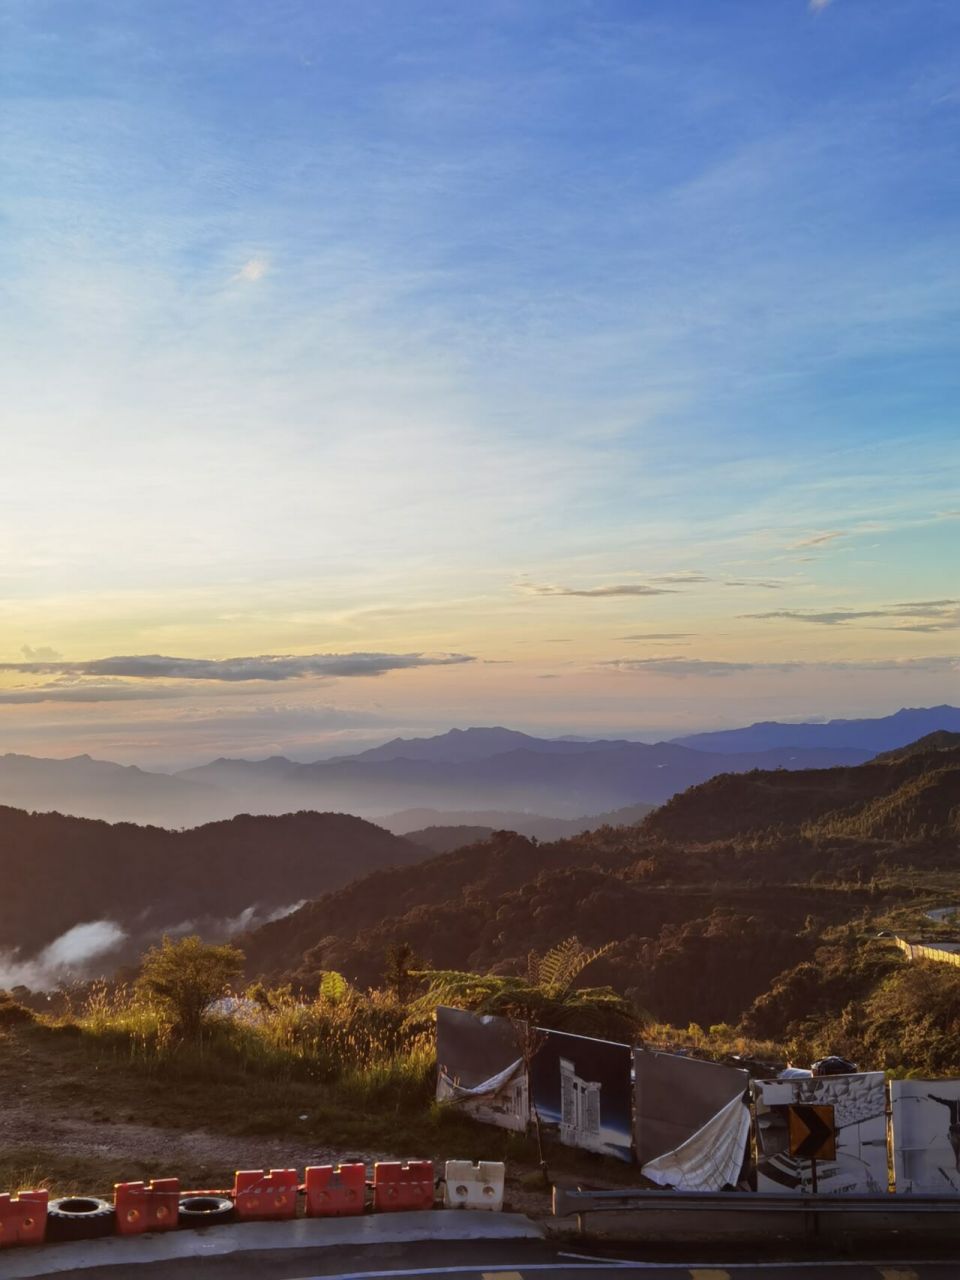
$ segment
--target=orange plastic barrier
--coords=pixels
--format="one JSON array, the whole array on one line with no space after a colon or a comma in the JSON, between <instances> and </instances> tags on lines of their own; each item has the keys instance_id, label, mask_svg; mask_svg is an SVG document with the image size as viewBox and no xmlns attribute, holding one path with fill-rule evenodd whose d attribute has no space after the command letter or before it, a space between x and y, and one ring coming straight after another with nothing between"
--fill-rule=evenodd
<instances>
[{"instance_id":1,"label":"orange plastic barrier","mask_svg":"<svg viewBox=\"0 0 960 1280\"><path fill-rule=\"evenodd\" d=\"M178 1225L180 1187L178 1178L153 1179L147 1187L142 1181L115 1184L114 1193L117 1233L121 1235L132 1235L140 1233L175 1229Z\"/></svg>"},{"instance_id":2,"label":"orange plastic barrier","mask_svg":"<svg viewBox=\"0 0 960 1280\"><path fill-rule=\"evenodd\" d=\"M46 1190L22 1191L16 1199L5 1193L0 1195L0 1247L21 1244L38 1244L43 1242L46 1229L48 1194Z\"/></svg>"},{"instance_id":3,"label":"orange plastic barrier","mask_svg":"<svg viewBox=\"0 0 960 1280\"><path fill-rule=\"evenodd\" d=\"M432 1209L434 1201L434 1170L432 1161L412 1161L407 1164L396 1162L377 1162L374 1166L374 1177L373 1190L375 1211L390 1211Z\"/></svg>"},{"instance_id":4,"label":"orange plastic barrier","mask_svg":"<svg viewBox=\"0 0 960 1280\"><path fill-rule=\"evenodd\" d=\"M308 1167L305 1171L306 1215L310 1217L339 1216L363 1214L365 1206L366 1176L365 1166L362 1162L336 1166L329 1165Z\"/></svg>"},{"instance_id":5,"label":"orange plastic barrier","mask_svg":"<svg viewBox=\"0 0 960 1280\"><path fill-rule=\"evenodd\" d=\"M240 1220L272 1220L292 1218L296 1216L298 1186L298 1177L295 1169L265 1171L236 1171L233 1194L236 1208L236 1217Z\"/></svg>"}]
</instances>

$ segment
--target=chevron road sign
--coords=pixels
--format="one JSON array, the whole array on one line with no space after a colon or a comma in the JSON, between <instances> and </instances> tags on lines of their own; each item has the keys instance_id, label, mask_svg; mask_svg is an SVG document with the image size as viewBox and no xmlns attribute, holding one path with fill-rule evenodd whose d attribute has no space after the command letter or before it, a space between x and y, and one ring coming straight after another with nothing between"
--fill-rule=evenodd
<instances>
[{"instance_id":1,"label":"chevron road sign","mask_svg":"<svg viewBox=\"0 0 960 1280\"><path fill-rule=\"evenodd\" d=\"M788 1107L789 1152L792 1156L813 1160L836 1160L834 1105L793 1104Z\"/></svg>"}]
</instances>

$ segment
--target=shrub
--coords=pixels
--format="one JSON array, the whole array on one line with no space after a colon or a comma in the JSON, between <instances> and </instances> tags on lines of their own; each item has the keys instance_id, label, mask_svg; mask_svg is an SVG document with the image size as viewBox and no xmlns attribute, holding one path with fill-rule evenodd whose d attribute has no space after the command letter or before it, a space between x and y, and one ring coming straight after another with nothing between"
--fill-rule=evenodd
<instances>
[{"instance_id":1,"label":"shrub","mask_svg":"<svg viewBox=\"0 0 960 1280\"><path fill-rule=\"evenodd\" d=\"M150 949L143 957L136 990L142 995L158 1003L172 1019L176 1030L186 1038L198 1038L204 1019L213 1004L228 993L232 984L241 974L244 961L243 952L229 944L217 945L204 944L199 937L193 936L176 941L164 936L161 946Z\"/></svg>"}]
</instances>

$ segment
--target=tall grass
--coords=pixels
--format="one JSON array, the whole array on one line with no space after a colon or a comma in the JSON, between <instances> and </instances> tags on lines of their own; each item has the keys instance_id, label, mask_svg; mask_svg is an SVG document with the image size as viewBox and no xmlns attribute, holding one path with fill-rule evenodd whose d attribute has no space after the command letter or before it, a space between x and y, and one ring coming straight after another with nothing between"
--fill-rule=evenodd
<instances>
[{"instance_id":1,"label":"tall grass","mask_svg":"<svg viewBox=\"0 0 960 1280\"><path fill-rule=\"evenodd\" d=\"M651 1022L644 1027L644 1044L649 1048L671 1051L679 1050L701 1055L711 1059L721 1059L734 1054L776 1063L792 1056L790 1044L746 1036L728 1024L713 1024L706 1030L694 1022L683 1028L667 1023Z\"/></svg>"},{"instance_id":2,"label":"tall grass","mask_svg":"<svg viewBox=\"0 0 960 1280\"><path fill-rule=\"evenodd\" d=\"M327 1087L341 1101L358 1108L403 1109L426 1106L432 1096L435 1059L433 1026L430 1021L410 1021L407 1008L387 991L360 992L349 988L336 998L299 999L286 990L228 999L206 1018L199 1039L179 1039L161 1007L132 987L95 986L73 1020L82 1032L116 1060L121 1059L151 1075L192 1080L249 1077L278 1083L305 1082Z\"/></svg>"}]
</instances>

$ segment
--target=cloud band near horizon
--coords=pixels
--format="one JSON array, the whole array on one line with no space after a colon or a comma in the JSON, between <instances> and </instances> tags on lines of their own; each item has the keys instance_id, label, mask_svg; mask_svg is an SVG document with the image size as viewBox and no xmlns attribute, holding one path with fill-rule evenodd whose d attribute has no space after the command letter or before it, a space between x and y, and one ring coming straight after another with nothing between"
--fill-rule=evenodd
<instances>
[{"instance_id":1,"label":"cloud band near horizon","mask_svg":"<svg viewBox=\"0 0 960 1280\"><path fill-rule=\"evenodd\" d=\"M378 676L390 671L435 666L457 665L477 661L472 655L411 653L401 654L359 652L341 654L265 655L215 659L176 657L160 655L129 655L79 661L65 659L0 663L0 671L26 675L147 679L174 679L192 681L244 682L249 681L280 681L311 677L363 677Z\"/></svg>"},{"instance_id":2,"label":"cloud band near horizon","mask_svg":"<svg viewBox=\"0 0 960 1280\"><path fill-rule=\"evenodd\" d=\"M940 673L960 670L960 656L941 655L921 658L846 660L729 661L681 657L661 657L614 659L601 664L606 667L629 673L649 672L653 674L681 679L694 676L726 676L744 673L763 672L783 673L829 671L870 672L897 672Z\"/></svg>"}]
</instances>

